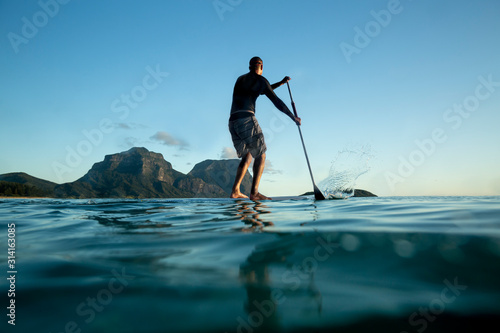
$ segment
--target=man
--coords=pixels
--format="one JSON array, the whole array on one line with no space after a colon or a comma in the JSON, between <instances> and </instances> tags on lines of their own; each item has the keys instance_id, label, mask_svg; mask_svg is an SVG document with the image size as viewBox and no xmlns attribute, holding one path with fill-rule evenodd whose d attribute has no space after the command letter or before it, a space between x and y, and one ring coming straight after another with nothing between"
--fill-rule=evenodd
<instances>
[{"instance_id":1,"label":"man","mask_svg":"<svg viewBox=\"0 0 500 333\"><path fill-rule=\"evenodd\" d=\"M287 76L281 81L272 85L270 85L267 79L262 76L263 70L263 61L258 57L253 57L250 61L249 67L250 71L246 74L239 77L235 83L229 123L229 128L234 146L241 161L238 167L235 180L230 198L249 198L246 195L240 192L240 185L253 157L255 160L253 168L253 181L250 196L250 200L269 200L271 199L259 193L258 189L260 181L264 168L267 148L264 139L262 131L255 117L255 103L257 98L261 95L265 94L273 103L278 109L290 117L297 125L301 125L301 119L293 115L283 101L277 97L273 90L278 87L284 84L291 79Z\"/></svg>"}]
</instances>

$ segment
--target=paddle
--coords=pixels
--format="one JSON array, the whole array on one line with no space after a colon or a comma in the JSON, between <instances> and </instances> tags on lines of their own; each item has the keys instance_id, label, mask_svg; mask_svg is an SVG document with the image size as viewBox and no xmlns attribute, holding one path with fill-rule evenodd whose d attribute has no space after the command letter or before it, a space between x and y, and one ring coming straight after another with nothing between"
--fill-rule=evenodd
<instances>
[{"instance_id":1,"label":"paddle","mask_svg":"<svg viewBox=\"0 0 500 333\"><path fill-rule=\"evenodd\" d=\"M314 195L316 200L325 200L325 198L323 194L316 185L314 179L311 169L311 168L307 153L302 134L301 130L300 125L297 125L302 143L307 163L312 181L314 189ZM287 81L288 90L290 95L292 107L296 118L297 117L298 117L297 111L293 99L289 83Z\"/></svg>"}]
</instances>

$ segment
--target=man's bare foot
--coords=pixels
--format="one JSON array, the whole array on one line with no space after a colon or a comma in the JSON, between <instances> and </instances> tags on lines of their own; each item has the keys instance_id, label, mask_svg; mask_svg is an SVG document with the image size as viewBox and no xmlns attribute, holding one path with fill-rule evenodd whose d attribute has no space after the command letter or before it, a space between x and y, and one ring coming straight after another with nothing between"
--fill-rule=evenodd
<instances>
[{"instance_id":1,"label":"man's bare foot","mask_svg":"<svg viewBox=\"0 0 500 333\"><path fill-rule=\"evenodd\" d=\"M250 195L250 199L255 201L266 200L272 200L272 199L260 193L258 193L254 195L252 194Z\"/></svg>"},{"instance_id":2,"label":"man's bare foot","mask_svg":"<svg viewBox=\"0 0 500 333\"><path fill-rule=\"evenodd\" d=\"M247 196L242 193L238 191L236 192L231 193L230 198L248 198L248 196Z\"/></svg>"}]
</instances>

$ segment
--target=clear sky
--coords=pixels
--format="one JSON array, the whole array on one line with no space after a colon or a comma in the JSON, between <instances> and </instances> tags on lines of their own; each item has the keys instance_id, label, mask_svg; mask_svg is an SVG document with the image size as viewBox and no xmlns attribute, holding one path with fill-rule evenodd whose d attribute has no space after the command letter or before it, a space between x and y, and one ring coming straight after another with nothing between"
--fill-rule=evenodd
<instances>
[{"instance_id":1,"label":"clear sky","mask_svg":"<svg viewBox=\"0 0 500 333\"><path fill-rule=\"evenodd\" d=\"M367 163L370 169L357 180L356 186L383 196L402 195L500 195L500 61L500 2L496 0L382 0L320 0L316 1L276 0L210 0L126 1L69 0L11 1L0 0L0 134L0 173L22 172L59 183L77 180L105 156L139 146L161 153L178 170L187 174L198 161L231 157L234 153L227 125L233 86L238 76L247 72L249 58L258 55L264 60L264 76L273 84L288 74L294 98L302 123L302 129L317 184L328 176L331 165L340 152L353 148L371 159L352 163ZM295 195L311 190L312 186L296 125L277 111L267 97L261 96L257 103L257 117L266 136L268 165L261 184L261 192L267 195ZM283 86L275 91L290 107L287 88Z\"/></svg>"}]
</instances>

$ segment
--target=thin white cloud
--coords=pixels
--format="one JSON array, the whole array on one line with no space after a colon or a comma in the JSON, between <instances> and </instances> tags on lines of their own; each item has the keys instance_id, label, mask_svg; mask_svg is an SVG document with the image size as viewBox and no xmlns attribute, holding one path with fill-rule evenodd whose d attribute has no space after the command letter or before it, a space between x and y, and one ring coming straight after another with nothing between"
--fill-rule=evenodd
<instances>
[{"instance_id":1,"label":"thin white cloud","mask_svg":"<svg viewBox=\"0 0 500 333\"><path fill-rule=\"evenodd\" d=\"M115 126L116 128L121 129L127 130L140 129L149 128L145 125L144 125L136 123L116 123Z\"/></svg>"},{"instance_id":2,"label":"thin white cloud","mask_svg":"<svg viewBox=\"0 0 500 333\"><path fill-rule=\"evenodd\" d=\"M220 157L222 159L237 159L238 157L236 152L234 148L227 147L223 147Z\"/></svg>"},{"instance_id":3,"label":"thin white cloud","mask_svg":"<svg viewBox=\"0 0 500 333\"><path fill-rule=\"evenodd\" d=\"M223 147L220 156L221 159L238 159L237 153L236 152L234 148L228 147ZM275 168L270 160L266 160L265 163L265 167L263 172L267 174L283 174L283 171ZM253 158L251 164L249 167L250 170L252 170L254 161Z\"/></svg>"},{"instance_id":4,"label":"thin white cloud","mask_svg":"<svg viewBox=\"0 0 500 333\"><path fill-rule=\"evenodd\" d=\"M156 142L167 146L176 147L182 150L186 150L189 148L189 144L183 140L175 138L170 134L166 132L162 131L159 131L149 138Z\"/></svg>"},{"instance_id":5,"label":"thin white cloud","mask_svg":"<svg viewBox=\"0 0 500 333\"><path fill-rule=\"evenodd\" d=\"M265 165L264 171L263 172L267 174L283 174L283 171L278 169L275 169L273 166L271 161L270 160L266 160Z\"/></svg>"},{"instance_id":6,"label":"thin white cloud","mask_svg":"<svg viewBox=\"0 0 500 333\"><path fill-rule=\"evenodd\" d=\"M138 145L139 141L140 140L134 137L126 137L125 140L124 144L128 147L133 147Z\"/></svg>"}]
</instances>

